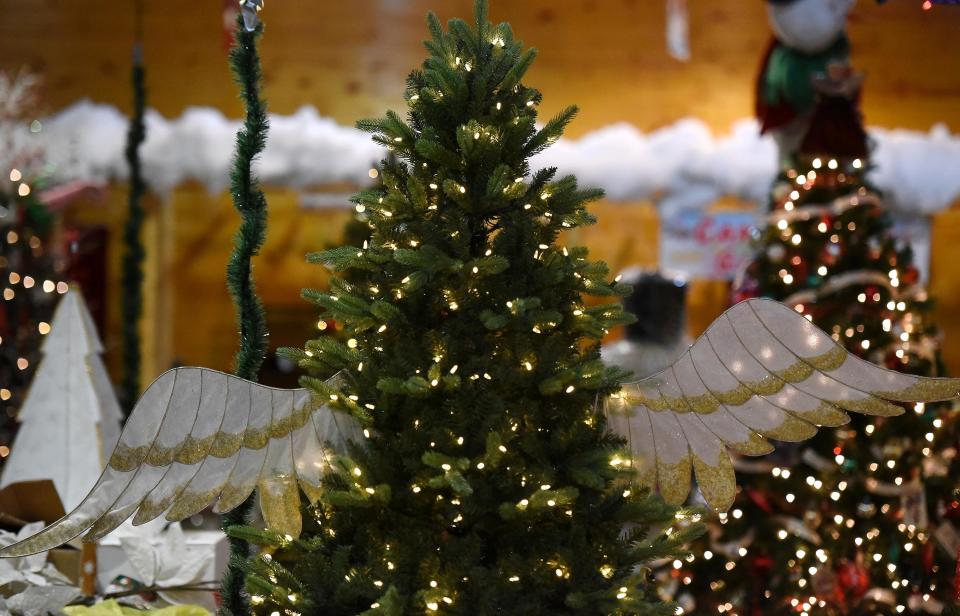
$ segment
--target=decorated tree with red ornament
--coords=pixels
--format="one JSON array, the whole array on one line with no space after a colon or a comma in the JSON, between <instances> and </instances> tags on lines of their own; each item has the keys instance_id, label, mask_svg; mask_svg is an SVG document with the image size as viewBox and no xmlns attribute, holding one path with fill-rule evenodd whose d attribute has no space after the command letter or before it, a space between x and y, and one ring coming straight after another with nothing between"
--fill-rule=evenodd
<instances>
[{"instance_id":1,"label":"decorated tree with red ornament","mask_svg":"<svg viewBox=\"0 0 960 616\"><path fill-rule=\"evenodd\" d=\"M50 247L55 216L41 198L40 188L45 184L43 154L33 139L40 126L33 119L37 104L38 77L22 70L16 74L0 73L0 282L2 286L0 297L0 465L8 455L18 424L18 415L39 360L42 341L50 329L50 321L60 293L64 293L68 287L60 279L60 269Z\"/></svg>"},{"instance_id":2,"label":"decorated tree with red ornament","mask_svg":"<svg viewBox=\"0 0 960 616\"><path fill-rule=\"evenodd\" d=\"M892 421L885 417L853 416L847 425L823 429L809 442L780 448L776 456L736 461L743 486L730 513L716 521L698 557L674 563L681 594L697 614L769 615L942 614L957 602L957 559L960 542L956 493L958 427L950 405L918 405L905 408L891 405L883 415L907 414ZM850 351L878 365L920 375L942 376L938 332L931 318L932 303L923 287L909 247L895 238L880 195L868 185L869 144L857 106L861 78L846 65L834 63L813 81L818 98L807 130L773 187L768 222L757 234L758 252L734 290L734 301L762 295L784 302L830 334Z\"/></svg>"}]
</instances>

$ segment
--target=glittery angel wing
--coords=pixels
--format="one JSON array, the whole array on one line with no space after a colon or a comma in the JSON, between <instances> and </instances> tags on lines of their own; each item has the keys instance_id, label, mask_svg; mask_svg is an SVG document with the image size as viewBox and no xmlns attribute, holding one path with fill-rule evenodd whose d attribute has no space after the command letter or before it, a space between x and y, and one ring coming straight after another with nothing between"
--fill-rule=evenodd
<instances>
[{"instance_id":1,"label":"glittery angel wing","mask_svg":"<svg viewBox=\"0 0 960 616\"><path fill-rule=\"evenodd\" d=\"M321 475L337 453L344 453L348 443L363 439L358 423L346 414L331 409L307 389L275 389L207 368L185 367L166 371L146 390L127 421L117 445L101 477L76 509L31 537L0 550L0 557L25 556L61 545L85 533L84 541L94 541L104 536L136 512L134 524L144 523L165 513L169 521L187 518L215 502L215 512L226 512L242 503L257 487L267 527L298 535L300 527L299 488L312 499L318 497Z\"/></svg>"},{"instance_id":2,"label":"glittery angel wing","mask_svg":"<svg viewBox=\"0 0 960 616\"><path fill-rule=\"evenodd\" d=\"M849 421L846 411L882 416L900 415L904 409L892 402L911 403L950 399L960 395L960 379L916 377L883 369L852 355L798 313L772 300L752 299L735 305L711 324L707 330L673 365L652 376L623 386L619 393L606 399L605 409L610 429L627 438L639 483L658 489L668 503L682 504L690 490L692 469L707 504L720 511L730 508L735 494L735 476L727 448L746 455L763 455L774 450L768 439L799 442L815 435L818 426L839 426Z\"/></svg>"}]
</instances>

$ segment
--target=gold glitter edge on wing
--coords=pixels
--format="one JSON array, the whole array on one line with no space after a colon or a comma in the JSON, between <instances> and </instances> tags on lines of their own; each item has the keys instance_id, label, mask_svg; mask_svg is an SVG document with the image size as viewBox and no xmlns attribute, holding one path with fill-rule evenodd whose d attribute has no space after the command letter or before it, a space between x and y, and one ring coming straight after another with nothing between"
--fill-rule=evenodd
<instances>
[{"instance_id":1,"label":"gold glitter edge on wing","mask_svg":"<svg viewBox=\"0 0 960 616\"><path fill-rule=\"evenodd\" d=\"M143 463L157 467L169 466L175 461L185 464L195 464L209 455L220 458L227 458L235 454L242 448L257 450L264 448L272 438L282 438L306 424L313 412L324 407L314 403L312 396L309 402L283 419L274 424L258 428L248 428L237 435L219 431L202 439L196 439L190 434L179 444L167 447L156 444L131 447L119 442L107 464L116 470L127 472L134 470Z\"/></svg>"},{"instance_id":2,"label":"gold glitter edge on wing","mask_svg":"<svg viewBox=\"0 0 960 616\"><path fill-rule=\"evenodd\" d=\"M829 351L817 356L803 358L803 361L810 365L814 368L823 372L829 372L838 369L847 359L849 352L838 344L834 343L834 346Z\"/></svg>"},{"instance_id":3,"label":"gold glitter edge on wing","mask_svg":"<svg viewBox=\"0 0 960 616\"><path fill-rule=\"evenodd\" d=\"M172 506L166 514L165 519L172 522L176 521L180 521L197 513L211 504L221 492L221 485L204 492L185 491L176 497Z\"/></svg>"},{"instance_id":4,"label":"gold glitter edge on wing","mask_svg":"<svg viewBox=\"0 0 960 616\"><path fill-rule=\"evenodd\" d=\"M300 503L299 490L296 478L285 474L280 474L263 478L258 482L257 487L261 509L266 527L275 531L298 538L302 527L302 521L300 513Z\"/></svg>"},{"instance_id":5,"label":"gold glitter edge on wing","mask_svg":"<svg viewBox=\"0 0 960 616\"><path fill-rule=\"evenodd\" d=\"M720 404L716 397L709 392L685 398L691 410L698 414L709 414L715 412L720 408Z\"/></svg>"},{"instance_id":6,"label":"gold glitter edge on wing","mask_svg":"<svg viewBox=\"0 0 960 616\"><path fill-rule=\"evenodd\" d=\"M108 463L109 466L118 471L125 472L129 472L137 469L143 461L150 449L150 445L130 447L120 441L115 448Z\"/></svg>"},{"instance_id":7,"label":"gold glitter edge on wing","mask_svg":"<svg viewBox=\"0 0 960 616\"><path fill-rule=\"evenodd\" d=\"M832 427L836 427L847 424L850 419L849 415L835 405L826 401L821 400L819 405L816 409L810 410L791 410L799 417L803 419L819 426Z\"/></svg>"},{"instance_id":8,"label":"gold glitter edge on wing","mask_svg":"<svg viewBox=\"0 0 960 616\"><path fill-rule=\"evenodd\" d=\"M12 557L25 556L42 552L63 544L73 539L83 532L89 525L89 521L77 521L71 522L67 520L57 526L55 530L49 527L42 532L15 544L6 547L1 550L4 557Z\"/></svg>"},{"instance_id":9,"label":"gold glitter edge on wing","mask_svg":"<svg viewBox=\"0 0 960 616\"><path fill-rule=\"evenodd\" d=\"M172 492L163 499L155 499L148 497L142 501L134 516L132 523L137 526L159 517L171 504L175 500L176 492Z\"/></svg>"},{"instance_id":10,"label":"gold glitter edge on wing","mask_svg":"<svg viewBox=\"0 0 960 616\"><path fill-rule=\"evenodd\" d=\"M210 449L219 433L215 433L200 439L195 438L192 434L187 436L176 452L173 460L187 466L197 464L208 456Z\"/></svg>"},{"instance_id":11,"label":"gold glitter edge on wing","mask_svg":"<svg viewBox=\"0 0 960 616\"><path fill-rule=\"evenodd\" d=\"M657 481L661 496L669 504L675 506L682 505L689 494L691 485L692 460L690 455L688 454L675 463L669 464L657 458Z\"/></svg>"},{"instance_id":12,"label":"gold glitter edge on wing","mask_svg":"<svg viewBox=\"0 0 960 616\"><path fill-rule=\"evenodd\" d=\"M945 378L914 377L918 380L908 387L894 391L880 391L870 392L879 397L900 402L932 402L952 399L960 396L960 379Z\"/></svg>"},{"instance_id":13,"label":"gold glitter edge on wing","mask_svg":"<svg viewBox=\"0 0 960 616\"><path fill-rule=\"evenodd\" d=\"M96 542L120 526L132 513L136 505L131 505L120 509L109 512L99 517L88 531L84 535L83 542L88 543Z\"/></svg>"},{"instance_id":14,"label":"gold glitter edge on wing","mask_svg":"<svg viewBox=\"0 0 960 616\"><path fill-rule=\"evenodd\" d=\"M762 396L771 396L780 392L786 385L784 381L772 374L769 374L756 381L745 382L744 384L757 395Z\"/></svg>"},{"instance_id":15,"label":"gold glitter edge on wing","mask_svg":"<svg viewBox=\"0 0 960 616\"><path fill-rule=\"evenodd\" d=\"M732 506L736 492L736 479L733 465L727 452L721 449L718 455L718 459L716 465L711 465L697 456L693 456L693 466L697 483L708 505L716 511L726 511Z\"/></svg>"},{"instance_id":16,"label":"gold glitter edge on wing","mask_svg":"<svg viewBox=\"0 0 960 616\"><path fill-rule=\"evenodd\" d=\"M631 407L638 406L643 406L656 411L672 410L668 404L661 398L652 398L640 393L628 392L624 392L622 398L625 403Z\"/></svg>"},{"instance_id":17,"label":"gold glitter edge on wing","mask_svg":"<svg viewBox=\"0 0 960 616\"><path fill-rule=\"evenodd\" d=\"M319 484L314 484L305 480L298 475L299 484L301 489L307 497L309 504L314 505L319 501L323 494L323 487Z\"/></svg>"},{"instance_id":18,"label":"gold glitter edge on wing","mask_svg":"<svg viewBox=\"0 0 960 616\"><path fill-rule=\"evenodd\" d=\"M900 415L904 413L904 408L872 395L866 398L855 400L838 400L833 403L843 409L850 411L868 415L887 417Z\"/></svg>"},{"instance_id":19,"label":"gold glitter edge on wing","mask_svg":"<svg viewBox=\"0 0 960 616\"><path fill-rule=\"evenodd\" d=\"M813 366L803 361L798 361L786 368L781 370L772 371L774 375L786 382L791 383L801 382L805 380L814 374L815 370Z\"/></svg>"},{"instance_id":20,"label":"gold glitter edge on wing","mask_svg":"<svg viewBox=\"0 0 960 616\"><path fill-rule=\"evenodd\" d=\"M253 479L244 484L237 486L228 483L224 486L219 499L213 509L215 513L222 513L231 510L236 507L246 499L256 486L258 478L254 477Z\"/></svg>"},{"instance_id":21,"label":"gold glitter edge on wing","mask_svg":"<svg viewBox=\"0 0 960 616\"><path fill-rule=\"evenodd\" d=\"M719 402L728 406L740 406L746 403L755 394L746 385L740 384L734 389L723 392L714 392L714 395Z\"/></svg>"},{"instance_id":22,"label":"gold glitter edge on wing","mask_svg":"<svg viewBox=\"0 0 960 616\"><path fill-rule=\"evenodd\" d=\"M759 456L771 453L775 450L774 446L760 435L751 430L747 441L741 441L737 442L729 441L724 441L728 447L741 454L749 456Z\"/></svg>"},{"instance_id":23,"label":"gold glitter edge on wing","mask_svg":"<svg viewBox=\"0 0 960 616\"><path fill-rule=\"evenodd\" d=\"M780 425L773 428L758 430L765 437L788 442L797 442L806 440L817 434L817 428L816 426L789 413L785 413L784 420Z\"/></svg>"}]
</instances>

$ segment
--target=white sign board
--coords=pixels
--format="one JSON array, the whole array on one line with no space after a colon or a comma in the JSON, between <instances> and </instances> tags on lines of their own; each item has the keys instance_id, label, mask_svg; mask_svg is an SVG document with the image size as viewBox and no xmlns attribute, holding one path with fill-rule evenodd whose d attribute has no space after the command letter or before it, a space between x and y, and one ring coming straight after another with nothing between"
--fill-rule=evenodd
<instances>
[{"instance_id":1,"label":"white sign board","mask_svg":"<svg viewBox=\"0 0 960 616\"><path fill-rule=\"evenodd\" d=\"M722 212L708 213L693 211L684 211L668 216L661 223L659 255L660 269L672 275L689 279L732 280L752 257L751 232L758 224L759 218L756 214L747 212Z\"/></svg>"}]
</instances>

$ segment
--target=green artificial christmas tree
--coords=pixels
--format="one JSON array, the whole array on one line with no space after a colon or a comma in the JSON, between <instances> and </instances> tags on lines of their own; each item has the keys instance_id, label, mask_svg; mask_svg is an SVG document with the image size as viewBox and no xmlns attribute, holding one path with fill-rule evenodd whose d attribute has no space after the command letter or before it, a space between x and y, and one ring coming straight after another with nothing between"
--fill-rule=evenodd
<instances>
[{"instance_id":1,"label":"green artificial christmas tree","mask_svg":"<svg viewBox=\"0 0 960 616\"><path fill-rule=\"evenodd\" d=\"M698 613L835 615L842 614L939 614L956 600L959 504L955 495L959 428L950 404L909 404L905 416L891 419L853 415L851 423L835 429L824 428L809 442L781 448L777 457L739 462L742 488L730 513L711 526L708 537L696 550L703 555L679 564L680 593ZM773 187L769 224L759 233L757 254L736 291L738 300L761 295L782 301L827 332L851 352L878 365L918 375L943 376L938 333L931 319L931 302L921 284L909 247L896 240L881 200L866 178L869 148L856 102L861 79L844 66L833 66L816 81L819 99L803 142Z\"/></svg>"},{"instance_id":2,"label":"green artificial christmas tree","mask_svg":"<svg viewBox=\"0 0 960 616\"><path fill-rule=\"evenodd\" d=\"M642 563L675 553L700 527L659 499L631 486L629 471L610 463L625 442L607 433L603 416L596 413L597 398L616 391L621 374L599 362L598 341L608 329L628 319L617 303L586 308L582 295L621 295L628 289L607 280L607 266L587 260L585 250L558 245L560 231L593 222L584 205L601 193L579 188L573 177L555 178L555 169L531 171L528 159L555 141L577 110L570 107L538 129L535 125L541 94L520 82L536 55L515 39L509 25L488 23L486 1L477 1L475 26L453 19L446 33L435 16L429 15L428 59L407 80L408 118L395 114L358 124L392 153L381 165L382 185L356 195L355 202L369 222L371 237L367 245L341 247L310 256L311 260L343 273L362 272L355 284L336 277L329 292L309 291L304 295L346 328L347 341L322 337L288 353L307 371L323 375L338 369L342 378L338 389L309 376L302 383L368 425L365 445L332 465L316 505L305 508L300 538L249 529L231 531L264 545L264 554L251 560L247 584L256 613L365 614L673 614L676 608L657 599Z\"/></svg>"}]
</instances>

